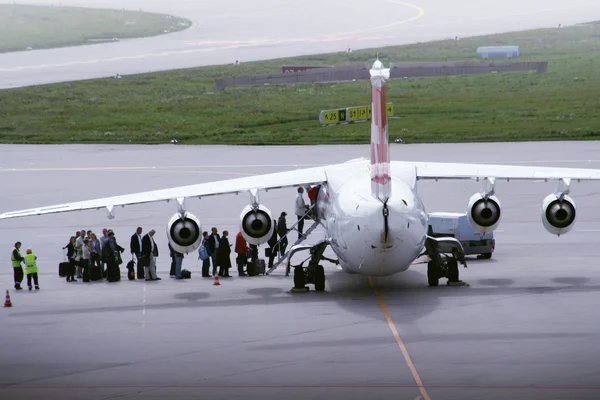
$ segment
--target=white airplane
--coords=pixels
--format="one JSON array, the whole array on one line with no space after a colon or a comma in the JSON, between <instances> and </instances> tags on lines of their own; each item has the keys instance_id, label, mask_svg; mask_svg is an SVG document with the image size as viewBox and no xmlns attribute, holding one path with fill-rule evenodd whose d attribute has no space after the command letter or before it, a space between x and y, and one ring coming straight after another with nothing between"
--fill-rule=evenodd
<instances>
[{"instance_id":1,"label":"white airplane","mask_svg":"<svg viewBox=\"0 0 600 400\"><path fill-rule=\"evenodd\" d=\"M250 192L251 202L242 211L240 217L240 229L248 243L259 245L267 242L274 230L272 213L259 200L259 191L302 186L320 185L316 202L317 222L325 228L325 237L314 246L292 246L287 258L288 262L295 251L310 249L312 257L308 267L294 266L294 284L296 289L305 289L305 283L314 284L317 291L325 290L325 277L323 268L319 263L327 246L331 246L342 269L349 273L377 276L387 276L407 270L424 251L431 257L428 266L429 286L437 286L440 278L447 277L449 283L459 282L457 259L464 264L464 256L460 242L452 238L434 238L427 233L428 215L416 189L416 181L426 179L470 179L484 182L483 190L471 197L467 205L467 214L474 231L491 232L499 225L501 217L501 204L495 194L495 180L552 180L558 183L557 191L548 195L542 202L541 219L546 231L556 235L566 234L573 226L576 218L576 205L569 196L571 180L600 180L600 170L474 164L390 161L389 154L385 83L389 76L389 72L378 59L370 70L372 90L372 109L370 159L354 160L345 163L172 188L10 212L0 214L0 220L45 214L106 208L109 218L114 218L114 207L173 200L177 206L177 211L167 223L167 235L170 243L178 252L187 253L198 248L201 242L201 225L199 219L186 209L186 199L233 193ZM455 241L458 256L444 258L437 252L436 243L443 240Z\"/></svg>"}]
</instances>

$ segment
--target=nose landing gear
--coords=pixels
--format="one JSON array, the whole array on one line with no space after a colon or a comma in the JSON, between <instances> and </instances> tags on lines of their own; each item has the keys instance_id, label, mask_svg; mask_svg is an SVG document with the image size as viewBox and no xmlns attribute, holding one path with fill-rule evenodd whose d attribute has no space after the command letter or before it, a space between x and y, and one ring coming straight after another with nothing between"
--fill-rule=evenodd
<instances>
[{"instance_id":1,"label":"nose landing gear","mask_svg":"<svg viewBox=\"0 0 600 400\"><path fill-rule=\"evenodd\" d=\"M310 291L306 284L314 284L315 288L315 291L325 291L325 275L323 266L318 263L322 260L326 260L338 265L340 261L327 258L323 254L329 243L328 241L324 241L312 246L303 246L292 250L288 259L288 268L292 256L295 252L303 250L310 250L310 255L309 262L307 267L304 267L304 264L307 260L293 267L294 273L294 287L292 290L293 293Z\"/></svg>"}]
</instances>

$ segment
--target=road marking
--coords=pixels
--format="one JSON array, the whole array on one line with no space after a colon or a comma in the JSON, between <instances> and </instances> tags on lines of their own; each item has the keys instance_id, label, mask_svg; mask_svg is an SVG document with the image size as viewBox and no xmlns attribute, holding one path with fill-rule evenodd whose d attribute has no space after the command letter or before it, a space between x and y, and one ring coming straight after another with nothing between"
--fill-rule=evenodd
<instances>
[{"instance_id":1,"label":"road marking","mask_svg":"<svg viewBox=\"0 0 600 400\"><path fill-rule=\"evenodd\" d=\"M314 38L306 37L302 38L255 40L245 41L211 42L225 44L230 43L234 43L226 46L221 46L217 45L213 47L182 50L164 51L156 53L152 53L86 60L49 64L23 66L7 68L0 68L0 72L11 72L58 67L63 67L86 64L90 64L156 57L160 57L184 54L190 54L223 50L230 50L248 47L256 47L262 45L271 45L318 41L319 42L340 40L348 40L349 38L343 36L364 32L382 30L394 27L414 21L421 18L425 13L423 9L413 4L396 0L380 0L386 2L411 8L417 11L415 15L406 19L381 26L361 29L349 32L326 34L319 38ZM365 39L363 38L351 38L358 41ZM399 36L389 36L385 38L396 38ZM190 29L196 29L194 23Z\"/></svg>"},{"instance_id":2,"label":"road marking","mask_svg":"<svg viewBox=\"0 0 600 400\"><path fill-rule=\"evenodd\" d=\"M371 277L367 277L367 278L372 288L386 319L388 325L400 349L418 387L424 400L432 400L425 388L413 362L412 361L404 343L399 334L392 319L382 298Z\"/></svg>"},{"instance_id":3,"label":"road marking","mask_svg":"<svg viewBox=\"0 0 600 400\"><path fill-rule=\"evenodd\" d=\"M146 166L98 167L59 167L37 168L0 168L0 172L33 172L56 171L121 171L130 170L134 171L139 170L144 170L157 171L169 169L174 170L216 168L248 168L263 167L267 168L280 167L310 167L323 166L326 164L258 164L256 165L195 165L165 166L158 167L150 166ZM197 171L200 172L207 172L205 171Z\"/></svg>"}]
</instances>

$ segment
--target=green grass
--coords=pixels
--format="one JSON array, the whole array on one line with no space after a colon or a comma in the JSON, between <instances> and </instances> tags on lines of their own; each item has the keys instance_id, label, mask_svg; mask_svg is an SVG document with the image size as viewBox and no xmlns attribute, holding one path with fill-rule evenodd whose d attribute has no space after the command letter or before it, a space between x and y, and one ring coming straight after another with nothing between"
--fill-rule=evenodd
<instances>
[{"instance_id":1,"label":"green grass","mask_svg":"<svg viewBox=\"0 0 600 400\"><path fill-rule=\"evenodd\" d=\"M99 39L106 40L144 37L164 34L166 30L170 32L182 30L191 26L191 21L174 17L168 18L163 14L128 11L71 7L0 4L0 53L25 50L29 47L36 49L41 49L99 43Z\"/></svg>"},{"instance_id":2,"label":"green grass","mask_svg":"<svg viewBox=\"0 0 600 400\"><path fill-rule=\"evenodd\" d=\"M221 93L214 90L214 79L279 71L282 64L309 64L340 65L373 60L377 52L382 61L474 60L478 45L520 44L521 61L549 61L549 71L546 75L527 72L388 81L388 101L394 103L396 118L389 120L390 138L400 136L407 142L447 142L600 139L600 24L594 23L575 27L539 30L353 52L311 56L227 66L197 68L108 79L56 84L0 91L0 143L167 143L174 136L183 144L290 144L369 143L369 123L361 123L322 127L318 121L319 112L324 109L369 104L371 87L368 82L333 84L228 88Z\"/></svg>"}]
</instances>

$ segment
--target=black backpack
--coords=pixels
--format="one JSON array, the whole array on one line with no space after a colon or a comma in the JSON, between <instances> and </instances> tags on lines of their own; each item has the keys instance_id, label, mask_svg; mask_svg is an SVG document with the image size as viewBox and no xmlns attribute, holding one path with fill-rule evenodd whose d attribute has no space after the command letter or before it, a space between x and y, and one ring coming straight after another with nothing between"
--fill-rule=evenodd
<instances>
[{"instance_id":1,"label":"black backpack","mask_svg":"<svg viewBox=\"0 0 600 400\"><path fill-rule=\"evenodd\" d=\"M183 269L181 273L181 278L184 279L190 279L191 277L191 272L189 270L185 269Z\"/></svg>"}]
</instances>

